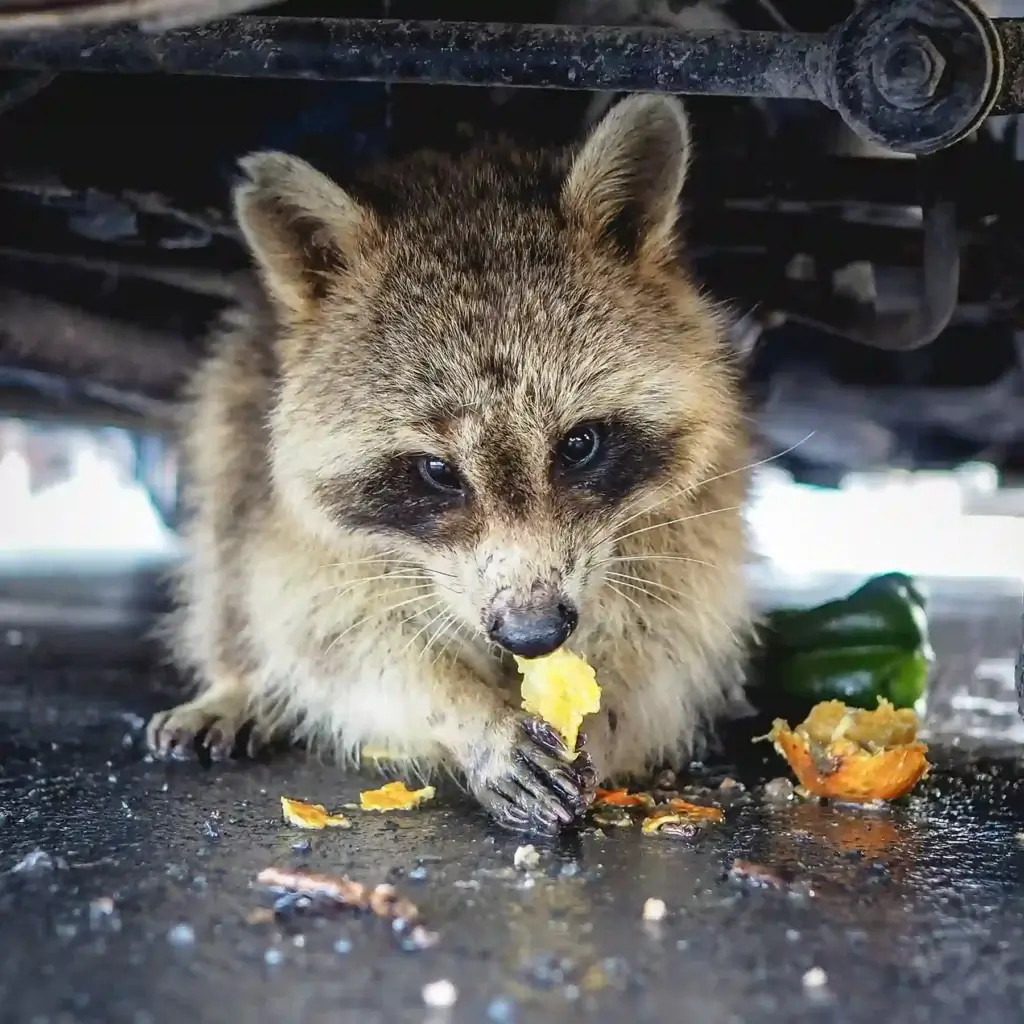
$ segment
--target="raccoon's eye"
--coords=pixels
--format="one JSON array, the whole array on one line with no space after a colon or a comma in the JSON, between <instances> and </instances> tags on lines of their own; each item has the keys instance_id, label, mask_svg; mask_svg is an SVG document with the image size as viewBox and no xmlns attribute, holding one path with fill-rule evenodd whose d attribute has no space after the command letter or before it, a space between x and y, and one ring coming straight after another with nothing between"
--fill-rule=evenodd
<instances>
[{"instance_id":1,"label":"raccoon's eye","mask_svg":"<svg viewBox=\"0 0 1024 1024\"><path fill-rule=\"evenodd\" d=\"M464 489L464 484L456 469L443 459L435 456L425 456L418 459L417 468L423 480L436 490L450 494L461 494Z\"/></svg>"},{"instance_id":2,"label":"raccoon's eye","mask_svg":"<svg viewBox=\"0 0 1024 1024\"><path fill-rule=\"evenodd\" d=\"M591 464L600 453L604 435L597 424L580 424L567 433L556 445L556 454L563 467L572 470L581 469Z\"/></svg>"}]
</instances>

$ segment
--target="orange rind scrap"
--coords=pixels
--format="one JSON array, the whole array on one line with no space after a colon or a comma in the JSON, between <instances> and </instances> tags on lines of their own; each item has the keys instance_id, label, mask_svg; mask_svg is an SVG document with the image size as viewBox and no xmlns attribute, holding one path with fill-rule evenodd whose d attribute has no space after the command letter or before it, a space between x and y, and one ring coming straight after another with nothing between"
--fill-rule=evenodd
<instances>
[{"instance_id":1,"label":"orange rind scrap","mask_svg":"<svg viewBox=\"0 0 1024 1024\"><path fill-rule=\"evenodd\" d=\"M626 789L617 789L613 790L597 789L592 807L609 806L627 808L635 808L639 807L650 808L655 806L654 798L650 794L641 792L631 793Z\"/></svg>"},{"instance_id":2,"label":"orange rind scrap","mask_svg":"<svg viewBox=\"0 0 1024 1024\"><path fill-rule=\"evenodd\" d=\"M549 654L535 659L515 658L522 675L522 708L529 713L539 717L555 729L562 738L570 754L574 757L579 732L584 716L597 712L600 708L600 692L594 669L581 657L561 648Z\"/></svg>"},{"instance_id":3,"label":"orange rind scrap","mask_svg":"<svg viewBox=\"0 0 1024 1024\"><path fill-rule=\"evenodd\" d=\"M642 821L642 834L692 838L703 828L713 823L719 823L724 820L724 815L718 808L696 805L680 799L672 799L659 806L657 810Z\"/></svg>"},{"instance_id":4,"label":"orange rind scrap","mask_svg":"<svg viewBox=\"0 0 1024 1024\"><path fill-rule=\"evenodd\" d=\"M360 806L362 810L388 811L393 810L412 810L435 796L435 787L427 786L415 791L408 790L404 782L398 781L386 784L379 789L360 792Z\"/></svg>"},{"instance_id":5,"label":"orange rind scrap","mask_svg":"<svg viewBox=\"0 0 1024 1024\"><path fill-rule=\"evenodd\" d=\"M721 823L724 819L724 814L719 808L699 805L675 798L667 801L661 807L671 813L709 823Z\"/></svg>"},{"instance_id":6,"label":"orange rind scrap","mask_svg":"<svg viewBox=\"0 0 1024 1024\"><path fill-rule=\"evenodd\" d=\"M767 737L788 763L801 785L814 796L848 802L865 803L896 799L907 794L930 770L926 745L917 740L918 718L912 709L898 709L881 697L878 708L871 711L849 708L838 700L822 702L814 707L805 721L792 730L783 719L776 719Z\"/></svg>"},{"instance_id":7,"label":"orange rind scrap","mask_svg":"<svg viewBox=\"0 0 1024 1024\"><path fill-rule=\"evenodd\" d=\"M301 801L294 800L281 796L282 813L285 821L294 826L302 828L319 830L329 827L351 828L351 822L342 815L330 815L323 805L306 803Z\"/></svg>"}]
</instances>

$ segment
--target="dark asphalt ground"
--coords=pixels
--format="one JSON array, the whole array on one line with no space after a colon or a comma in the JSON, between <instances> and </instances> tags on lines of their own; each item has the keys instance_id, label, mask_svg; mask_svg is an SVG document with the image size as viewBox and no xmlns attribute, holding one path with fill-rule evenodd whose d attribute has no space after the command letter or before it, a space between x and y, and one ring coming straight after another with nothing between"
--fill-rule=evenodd
<instances>
[{"instance_id":1,"label":"dark asphalt ground","mask_svg":"<svg viewBox=\"0 0 1024 1024\"><path fill-rule=\"evenodd\" d=\"M1024 771L1011 744L1019 740L1007 665L1019 630L1020 600L973 595L962 590L935 610L935 640L942 658L931 718L942 734L972 736L973 751L953 746L936 755L941 767L904 806L868 811L800 803L775 808L760 799L757 783L784 772L772 750L706 771L699 781L714 785L726 772L750 786L750 794L726 807L726 821L692 843L640 836L638 829L587 835L543 851L536 871L513 869L517 838L494 834L473 808L449 793L424 810L384 817L351 812L352 830L304 833L281 823L281 794L340 807L369 784L293 753L267 764L217 766L152 763L141 750L140 731L145 716L174 698L144 651L92 608L92 631L62 634L27 629L23 615L0 657L0 1021L35 1023L345 1022L682 1021L705 1024L775 1021L1005 1022L1024 1019ZM252 911L274 903L252 880L270 864L301 866L373 883L392 880L441 934L436 949L402 952L384 921L347 912L283 906L275 922L252 923ZM735 857L757 861L794 882L788 889L758 888L726 876ZM440 978L454 982L459 999L450 1011L426 1009L420 990ZM641 920L648 897L664 899L669 915L658 924ZM999 758L981 751L994 743L1003 747Z\"/></svg>"}]
</instances>

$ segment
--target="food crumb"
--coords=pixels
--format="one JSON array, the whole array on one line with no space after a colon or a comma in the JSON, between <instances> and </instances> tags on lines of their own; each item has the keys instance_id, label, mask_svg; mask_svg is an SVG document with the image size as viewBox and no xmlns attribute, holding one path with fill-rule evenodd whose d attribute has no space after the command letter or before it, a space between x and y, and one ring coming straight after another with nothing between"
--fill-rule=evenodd
<instances>
[{"instance_id":1,"label":"food crumb","mask_svg":"<svg viewBox=\"0 0 1024 1024\"><path fill-rule=\"evenodd\" d=\"M660 921L664 919L667 914L667 906L663 900L655 898L648 898L645 902L643 907L642 916L645 921Z\"/></svg>"},{"instance_id":2,"label":"food crumb","mask_svg":"<svg viewBox=\"0 0 1024 1024\"><path fill-rule=\"evenodd\" d=\"M791 781L786 778L781 777L770 780L764 787L764 797L767 802L782 804L792 802L795 796L795 789Z\"/></svg>"},{"instance_id":3,"label":"food crumb","mask_svg":"<svg viewBox=\"0 0 1024 1024\"><path fill-rule=\"evenodd\" d=\"M540 856L533 844L519 846L514 853L514 866L519 869L530 870L537 868L540 861Z\"/></svg>"},{"instance_id":4,"label":"food crumb","mask_svg":"<svg viewBox=\"0 0 1024 1024\"><path fill-rule=\"evenodd\" d=\"M271 947L266 950L263 958L265 963L270 966L275 966L281 964L284 959L284 954L280 949Z\"/></svg>"},{"instance_id":5,"label":"food crumb","mask_svg":"<svg viewBox=\"0 0 1024 1024\"><path fill-rule=\"evenodd\" d=\"M807 971L803 976L802 980L804 988L809 989L819 989L827 985L828 979L826 972L820 967L816 966Z\"/></svg>"},{"instance_id":6,"label":"food crumb","mask_svg":"<svg viewBox=\"0 0 1024 1024\"><path fill-rule=\"evenodd\" d=\"M458 994L456 986L449 979L443 979L426 984L422 990L422 997L426 1006L438 1009L449 1008L455 1005Z\"/></svg>"},{"instance_id":7,"label":"food crumb","mask_svg":"<svg viewBox=\"0 0 1024 1024\"><path fill-rule=\"evenodd\" d=\"M248 925L255 926L269 924L275 922L275 913L271 908L265 907L259 907L249 912L246 916L245 920Z\"/></svg>"},{"instance_id":8,"label":"food crumb","mask_svg":"<svg viewBox=\"0 0 1024 1024\"><path fill-rule=\"evenodd\" d=\"M336 953L344 955L350 953L353 947L351 941L346 938L340 938L333 943L333 948Z\"/></svg>"}]
</instances>

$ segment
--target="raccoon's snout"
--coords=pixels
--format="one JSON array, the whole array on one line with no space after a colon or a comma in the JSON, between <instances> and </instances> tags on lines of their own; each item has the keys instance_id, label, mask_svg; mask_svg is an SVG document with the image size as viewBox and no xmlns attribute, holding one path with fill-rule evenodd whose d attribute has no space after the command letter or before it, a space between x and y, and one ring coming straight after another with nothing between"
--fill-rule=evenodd
<instances>
[{"instance_id":1,"label":"raccoon's snout","mask_svg":"<svg viewBox=\"0 0 1024 1024\"><path fill-rule=\"evenodd\" d=\"M549 654L559 648L574 631L578 623L578 612L574 605L562 595L555 595L551 597L533 601L526 605L505 607L495 612L488 630L490 638L512 654L526 658L534 658Z\"/></svg>"}]
</instances>

